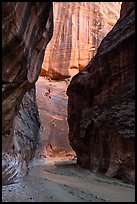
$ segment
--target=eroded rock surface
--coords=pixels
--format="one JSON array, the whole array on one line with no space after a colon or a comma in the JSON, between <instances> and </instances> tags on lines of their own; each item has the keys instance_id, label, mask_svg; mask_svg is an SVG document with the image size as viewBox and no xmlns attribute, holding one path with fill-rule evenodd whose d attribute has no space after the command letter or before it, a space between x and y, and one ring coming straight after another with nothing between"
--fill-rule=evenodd
<instances>
[{"instance_id":1,"label":"eroded rock surface","mask_svg":"<svg viewBox=\"0 0 137 204\"><path fill-rule=\"evenodd\" d=\"M134 144L135 132L135 103L134 99L135 83L134 71L135 67L135 61L134 57L135 53L135 9L133 1L132 3L105 38L102 41L95 56L84 69L74 76L68 88L67 93L69 97L68 103L69 138L72 147L77 155L77 163L86 168L90 169L95 172L103 172L108 176L121 178L127 181L135 182L135 148Z\"/></svg>"},{"instance_id":2,"label":"eroded rock surface","mask_svg":"<svg viewBox=\"0 0 137 204\"><path fill-rule=\"evenodd\" d=\"M29 161L33 158L36 147L39 127L39 122L37 108L35 100L35 83L38 78L42 63L46 46L52 37L53 27L53 17L52 2L47 2L43 3L39 2L2 2L2 55L3 59L2 64L2 163L2 170L3 184L15 182L20 180L22 176L26 174Z\"/></svg>"},{"instance_id":3,"label":"eroded rock surface","mask_svg":"<svg viewBox=\"0 0 137 204\"><path fill-rule=\"evenodd\" d=\"M53 37L51 41L48 45L45 54L45 58L42 67L41 75L44 76L46 75L51 77L53 79L63 79L71 76L71 69L80 69L84 68L89 61L95 54L98 47L101 41L105 36L112 28L118 19L120 15L120 4L117 2L54 2L54 30Z\"/></svg>"}]
</instances>

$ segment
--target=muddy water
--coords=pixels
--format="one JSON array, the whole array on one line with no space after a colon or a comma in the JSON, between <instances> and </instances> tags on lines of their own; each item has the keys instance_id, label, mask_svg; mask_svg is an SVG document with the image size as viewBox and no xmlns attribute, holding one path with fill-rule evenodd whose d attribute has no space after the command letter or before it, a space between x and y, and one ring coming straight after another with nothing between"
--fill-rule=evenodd
<instances>
[{"instance_id":1,"label":"muddy water","mask_svg":"<svg viewBox=\"0 0 137 204\"><path fill-rule=\"evenodd\" d=\"M6 186L3 186L2 190L3 196L3 202L135 202L135 186L130 184L125 183L120 180L116 179L108 178L100 174L90 172L89 170L83 169L80 166L76 165L76 161L69 158L67 159L61 158L63 159L57 158L49 158L33 161L30 167L29 175L25 177L23 182Z\"/></svg>"}]
</instances>

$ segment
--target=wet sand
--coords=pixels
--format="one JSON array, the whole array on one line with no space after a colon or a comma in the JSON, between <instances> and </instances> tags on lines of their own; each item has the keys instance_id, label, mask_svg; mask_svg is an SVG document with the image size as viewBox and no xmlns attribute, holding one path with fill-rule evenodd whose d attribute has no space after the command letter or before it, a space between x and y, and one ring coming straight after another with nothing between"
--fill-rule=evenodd
<instances>
[{"instance_id":1,"label":"wet sand","mask_svg":"<svg viewBox=\"0 0 137 204\"><path fill-rule=\"evenodd\" d=\"M76 160L73 160L69 158L64 160L64 158L60 159L56 158L46 158L48 159L34 160L31 165L29 173L22 182L5 186L2 187L2 202L135 202L135 186L131 184L128 184L120 180L112 178L109 178L103 175L97 173L93 173L88 170L82 168L76 164Z\"/></svg>"}]
</instances>

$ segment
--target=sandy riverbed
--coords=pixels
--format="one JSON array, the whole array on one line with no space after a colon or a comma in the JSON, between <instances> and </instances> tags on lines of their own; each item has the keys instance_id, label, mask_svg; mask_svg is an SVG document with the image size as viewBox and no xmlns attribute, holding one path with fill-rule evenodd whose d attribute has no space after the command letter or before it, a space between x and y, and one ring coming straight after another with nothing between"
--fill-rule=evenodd
<instances>
[{"instance_id":1,"label":"sandy riverbed","mask_svg":"<svg viewBox=\"0 0 137 204\"><path fill-rule=\"evenodd\" d=\"M100 174L90 172L89 170L84 169L77 165L76 166L76 161L69 158L67 159L61 158L63 159L53 158L46 158L48 159L34 160L30 167L29 175L26 176L22 182L5 186L2 187L2 202L135 202L135 186L131 184L128 184L117 179L109 178Z\"/></svg>"}]
</instances>

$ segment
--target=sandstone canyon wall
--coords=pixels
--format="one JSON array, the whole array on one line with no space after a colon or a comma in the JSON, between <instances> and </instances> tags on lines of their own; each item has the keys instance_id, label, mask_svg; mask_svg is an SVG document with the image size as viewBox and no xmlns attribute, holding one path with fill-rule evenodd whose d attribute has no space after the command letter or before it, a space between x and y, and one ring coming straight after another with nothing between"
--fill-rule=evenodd
<instances>
[{"instance_id":1,"label":"sandstone canyon wall","mask_svg":"<svg viewBox=\"0 0 137 204\"><path fill-rule=\"evenodd\" d=\"M47 75L54 79L60 79L66 78L72 75L77 71L85 66L94 55L101 41L104 37L112 28L118 19L120 15L120 4L117 2L55 2L53 7L54 11L54 30L53 37L51 41L48 45L45 54L44 63L43 61L41 75L43 76Z\"/></svg>"},{"instance_id":2,"label":"sandstone canyon wall","mask_svg":"<svg viewBox=\"0 0 137 204\"><path fill-rule=\"evenodd\" d=\"M73 77L67 91L69 97L68 102L68 111L69 137L70 143L77 155L77 163L84 167L89 169L94 172L104 172L107 176L120 178L127 181L134 182L135 180L135 148L134 144L135 134L135 69L135 10L135 5L133 2L128 6L124 5L121 7L125 10L121 12L121 17L117 22L113 28L102 41L95 56L83 70Z\"/></svg>"},{"instance_id":3,"label":"sandstone canyon wall","mask_svg":"<svg viewBox=\"0 0 137 204\"><path fill-rule=\"evenodd\" d=\"M53 10L51 1L43 3L39 2L2 2L2 58L3 56L2 65L2 182L5 184L19 181L27 172L29 161L33 158L37 143L39 126L40 126L35 96L35 83L38 78L43 60L46 47L52 36L53 30Z\"/></svg>"},{"instance_id":4,"label":"sandstone canyon wall","mask_svg":"<svg viewBox=\"0 0 137 204\"><path fill-rule=\"evenodd\" d=\"M50 156L54 157L55 156L61 156L63 157L68 156L72 156L75 154L71 147L69 143L68 134L67 112L67 107L68 101L66 93L66 88L67 90L68 85L65 80L60 81L50 80L41 76L36 83L36 97L37 103L40 119L40 123L41 123L39 132L40 134L39 141L37 149L35 156L35 158L47 158Z\"/></svg>"}]
</instances>

